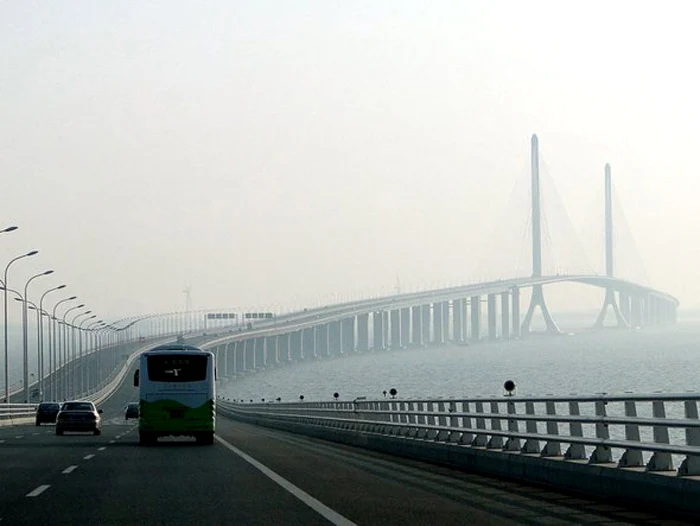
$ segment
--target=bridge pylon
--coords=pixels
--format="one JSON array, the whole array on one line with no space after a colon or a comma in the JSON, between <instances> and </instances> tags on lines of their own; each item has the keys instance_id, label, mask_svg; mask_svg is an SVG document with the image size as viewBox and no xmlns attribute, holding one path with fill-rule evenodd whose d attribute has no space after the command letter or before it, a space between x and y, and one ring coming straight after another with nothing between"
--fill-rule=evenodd
<instances>
[{"instance_id":1,"label":"bridge pylon","mask_svg":"<svg viewBox=\"0 0 700 526\"><path fill-rule=\"evenodd\" d=\"M536 278L542 276L541 241L541 205L540 190L538 137L533 133L531 140L531 175L532 185L531 189L532 209L532 265L533 269L532 276ZM536 307L540 307L541 312L546 325L547 332L554 333L561 333L546 305L541 284L535 284L533 288L529 307L521 326L522 335L529 333L533 315Z\"/></svg>"},{"instance_id":2,"label":"bridge pylon","mask_svg":"<svg viewBox=\"0 0 700 526\"><path fill-rule=\"evenodd\" d=\"M611 170L610 164L605 164L605 253L606 277L614 278L613 226L612 207L612 193ZM613 288L608 285L601 310L594 325L595 328L603 328L606 315L609 307L612 308L616 318L618 327L630 328L630 324L621 311Z\"/></svg>"}]
</instances>

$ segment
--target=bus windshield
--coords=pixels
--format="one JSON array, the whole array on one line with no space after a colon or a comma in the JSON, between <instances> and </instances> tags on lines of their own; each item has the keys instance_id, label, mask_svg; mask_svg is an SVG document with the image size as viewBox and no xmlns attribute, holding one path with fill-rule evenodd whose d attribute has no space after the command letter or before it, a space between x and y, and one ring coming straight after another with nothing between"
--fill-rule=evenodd
<instances>
[{"instance_id":1,"label":"bus windshield","mask_svg":"<svg viewBox=\"0 0 700 526\"><path fill-rule=\"evenodd\" d=\"M207 378L207 355L198 356L190 355L150 355L148 358L147 367L149 380L155 382L185 382L202 381Z\"/></svg>"}]
</instances>

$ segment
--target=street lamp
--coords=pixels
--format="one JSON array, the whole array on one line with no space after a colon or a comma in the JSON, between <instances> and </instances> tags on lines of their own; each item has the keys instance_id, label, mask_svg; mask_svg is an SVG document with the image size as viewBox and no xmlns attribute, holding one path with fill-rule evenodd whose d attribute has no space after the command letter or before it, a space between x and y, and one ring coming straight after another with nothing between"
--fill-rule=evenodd
<instances>
[{"instance_id":1,"label":"street lamp","mask_svg":"<svg viewBox=\"0 0 700 526\"><path fill-rule=\"evenodd\" d=\"M43 325L43 318L40 318L41 321L39 325L39 347L38 351L39 361L38 367L39 375L39 389L43 394L44 388L44 348ZM42 294L39 303L39 311L43 313L43 301L46 295L54 291L61 290L67 286L63 284L56 287L49 289ZM49 331L49 342L51 339L51 319L50 314L46 313L49 323L48 327Z\"/></svg>"},{"instance_id":2,"label":"street lamp","mask_svg":"<svg viewBox=\"0 0 700 526\"><path fill-rule=\"evenodd\" d=\"M62 361L64 369L61 380L62 388L61 392L63 400L66 398L68 389L68 371L67 371L69 364L67 359L68 357L67 353L68 349L68 335L66 327L66 316L72 311L84 307L84 303L70 308L64 313L61 323L63 326L62 351L63 357L63 361Z\"/></svg>"},{"instance_id":3,"label":"street lamp","mask_svg":"<svg viewBox=\"0 0 700 526\"><path fill-rule=\"evenodd\" d=\"M35 279L44 276L52 274L54 270L46 270L46 271L36 274L29 278L26 283L24 289L23 318L23 345L24 379L24 395L25 403L29 403L29 388L28 339L27 301L28 297L28 285Z\"/></svg>"},{"instance_id":4,"label":"street lamp","mask_svg":"<svg viewBox=\"0 0 700 526\"><path fill-rule=\"evenodd\" d=\"M50 319L50 322L53 327L52 331L54 339L50 340L49 365L49 373L54 375L51 381L52 400L56 401L58 392L57 382L58 363L57 358L61 358L57 354L58 347L57 343L60 344L60 339L57 338L58 334L57 332L61 325L57 326L56 309L63 303L77 299L77 296L72 296L61 300L54 305Z\"/></svg>"},{"instance_id":5,"label":"street lamp","mask_svg":"<svg viewBox=\"0 0 700 526\"><path fill-rule=\"evenodd\" d=\"M84 360L83 347L83 325L90 320L95 318L98 316L94 314L81 321L77 328L78 330L79 357L80 363L80 391L81 397L85 392L85 381L87 365L86 360Z\"/></svg>"},{"instance_id":6,"label":"street lamp","mask_svg":"<svg viewBox=\"0 0 700 526\"><path fill-rule=\"evenodd\" d=\"M93 312L89 310L75 315L69 325L71 329L70 338L71 360L69 360L69 393L71 398L75 398L76 385L75 368L80 365L76 363L77 354L76 337L75 331L77 327L75 324L76 320L81 317Z\"/></svg>"},{"instance_id":7,"label":"street lamp","mask_svg":"<svg viewBox=\"0 0 700 526\"><path fill-rule=\"evenodd\" d=\"M4 362L5 370L4 374L5 390L5 402L9 403L9 370L8 347L8 309L7 298L8 276L8 271L10 267L14 262L24 258L32 256L38 253L38 250L33 250L25 254L16 257L8 262L4 270L3 280L4 292ZM5 229L7 231L11 231L16 228L8 227L11 230Z\"/></svg>"}]
</instances>

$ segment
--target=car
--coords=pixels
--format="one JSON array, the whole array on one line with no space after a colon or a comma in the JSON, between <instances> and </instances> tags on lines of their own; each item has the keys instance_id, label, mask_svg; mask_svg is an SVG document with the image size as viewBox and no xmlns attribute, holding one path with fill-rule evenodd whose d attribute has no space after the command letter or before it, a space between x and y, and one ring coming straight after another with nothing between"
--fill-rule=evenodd
<instances>
[{"instance_id":1,"label":"car","mask_svg":"<svg viewBox=\"0 0 700 526\"><path fill-rule=\"evenodd\" d=\"M101 416L102 410L98 410L92 401L68 401L63 403L56 419L56 435L62 435L66 431L76 431L91 432L95 435L101 435L102 420Z\"/></svg>"},{"instance_id":2,"label":"car","mask_svg":"<svg viewBox=\"0 0 700 526\"><path fill-rule=\"evenodd\" d=\"M131 418L135 418L138 419L139 417L139 404L137 403L130 403L126 406L125 411L125 419L127 420Z\"/></svg>"},{"instance_id":3,"label":"car","mask_svg":"<svg viewBox=\"0 0 700 526\"><path fill-rule=\"evenodd\" d=\"M55 423L58 414L60 410L60 405L56 402L41 402L37 407L35 421L35 425L39 426L43 423Z\"/></svg>"}]
</instances>

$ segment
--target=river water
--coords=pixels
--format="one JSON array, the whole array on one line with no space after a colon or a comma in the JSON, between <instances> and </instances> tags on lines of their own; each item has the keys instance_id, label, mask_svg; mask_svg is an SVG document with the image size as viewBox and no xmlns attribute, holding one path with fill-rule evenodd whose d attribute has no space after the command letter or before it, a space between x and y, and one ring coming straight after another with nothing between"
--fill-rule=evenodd
<instances>
[{"instance_id":1,"label":"river water","mask_svg":"<svg viewBox=\"0 0 700 526\"><path fill-rule=\"evenodd\" d=\"M258 401L280 398L284 401L297 401L302 394L306 401L332 400L336 391L344 401L365 395L369 399L382 398L385 390L396 388L400 398L475 397L503 394L503 383L509 379L516 383L518 395L554 395L637 392L635 393L698 391L698 373L700 369L700 318L686 317L673 326L641 329L637 331L610 329L593 332L582 328L590 323L589 317L578 315L566 318L559 324L566 332L561 336L536 335L522 340L489 342L463 346L451 344L429 347L381 351L293 364L248 374L220 385L220 394L228 398Z\"/></svg>"}]
</instances>

